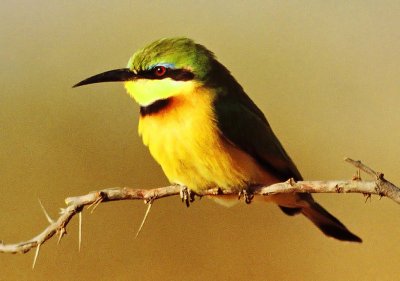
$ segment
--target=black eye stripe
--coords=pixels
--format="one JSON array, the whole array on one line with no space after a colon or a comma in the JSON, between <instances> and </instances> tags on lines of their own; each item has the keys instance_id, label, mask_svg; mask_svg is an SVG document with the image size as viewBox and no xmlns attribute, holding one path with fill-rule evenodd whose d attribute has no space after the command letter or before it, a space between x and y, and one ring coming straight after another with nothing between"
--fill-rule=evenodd
<instances>
[{"instance_id":1,"label":"black eye stripe","mask_svg":"<svg viewBox=\"0 0 400 281\"><path fill-rule=\"evenodd\" d=\"M194 74L190 71L186 69L174 69L166 68L166 70L165 74L161 76L157 76L154 71L154 69L147 70L143 70L138 72L138 77L141 78L149 79L158 80L166 78L170 78L177 81L188 81L193 79L194 78Z\"/></svg>"},{"instance_id":2,"label":"black eye stripe","mask_svg":"<svg viewBox=\"0 0 400 281\"><path fill-rule=\"evenodd\" d=\"M183 69L177 69L172 71L173 76L171 76L172 79L180 81L185 81L192 80L194 78L194 74L191 71Z\"/></svg>"}]
</instances>

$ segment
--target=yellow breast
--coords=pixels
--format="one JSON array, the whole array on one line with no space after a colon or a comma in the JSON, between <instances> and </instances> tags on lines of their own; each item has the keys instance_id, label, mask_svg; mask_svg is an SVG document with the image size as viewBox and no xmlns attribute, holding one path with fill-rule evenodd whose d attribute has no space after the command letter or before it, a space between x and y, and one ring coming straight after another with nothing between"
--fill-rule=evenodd
<instances>
[{"instance_id":1,"label":"yellow breast","mask_svg":"<svg viewBox=\"0 0 400 281\"><path fill-rule=\"evenodd\" d=\"M142 116L139 122L139 133L142 137L145 145L149 147L151 154L160 165L170 182L184 185L195 191L213 187L242 189L250 184L266 183L272 180L256 162L253 158L233 145L223 137L217 126L212 105L214 97L213 93L198 86L190 95L185 94L172 97L168 107L154 114Z\"/></svg>"}]
</instances>

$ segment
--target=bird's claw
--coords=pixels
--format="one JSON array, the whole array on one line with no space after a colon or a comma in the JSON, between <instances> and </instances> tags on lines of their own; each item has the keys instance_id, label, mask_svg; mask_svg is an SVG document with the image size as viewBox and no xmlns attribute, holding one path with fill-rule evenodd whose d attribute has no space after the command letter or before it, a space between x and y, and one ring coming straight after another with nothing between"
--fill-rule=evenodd
<instances>
[{"instance_id":1,"label":"bird's claw","mask_svg":"<svg viewBox=\"0 0 400 281\"><path fill-rule=\"evenodd\" d=\"M180 195L182 202L184 202L188 208L190 205L190 203L194 202L196 194L185 186L182 186L180 190Z\"/></svg>"},{"instance_id":2,"label":"bird's claw","mask_svg":"<svg viewBox=\"0 0 400 281\"><path fill-rule=\"evenodd\" d=\"M254 198L254 194L249 190L248 189L244 189L239 192L239 199L238 197L239 201L243 195L244 199L244 200L246 204L250 204L251 203L253 198Z\"/></svg>"}]
</instances>

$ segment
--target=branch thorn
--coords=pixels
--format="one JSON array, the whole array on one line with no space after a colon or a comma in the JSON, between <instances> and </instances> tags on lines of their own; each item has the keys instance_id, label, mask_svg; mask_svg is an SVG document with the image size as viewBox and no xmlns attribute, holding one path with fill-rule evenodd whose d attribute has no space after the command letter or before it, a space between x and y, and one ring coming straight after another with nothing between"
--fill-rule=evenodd
<instances>
[{"instance_id":1,"label":"branch thorn","mask_svg":"<svg viewBox=\"0 0 400 281\"><path fill-rule=\"evenodd\" d=\"M32 267L32 269L34 269L37 259L39 255L40 249L41 244L39 243L37 246L33 262Z\"/></svg>"},{"instance_id":2,"label":"branch thorn","mask_svg":"<svg viewBox=\"0 0 400 281\"><path fill-rule=\"evenodd\" d=\"M67 233L65 227L61 227L58 231L58 239L57 244L58 246L63 236Z\"/></svg>"},{"instance_id":3,"label":"branch thorn","mask_svg":"<svg viewBox=\"0 0 400 281\"><path fill-rule=\"evenodd\" d=\"M148 203L147 201L148 206L142 221L140 226L139 227L138 231L136 233L135 238L137 238L143 227L145 223L151 208L154 200L153 199L149 199Z\"/></svg>"},{"instance_id":4,"label":"branch thorn","mask_svg":"<svg viewBox=\"0 0 400 281\"><path fill-rule=\"evenodd\" d=\"M79 212L79 217L78 215L79 220L78 235L78 250L80 253L82 241L82 212Z\"/></svg>"},{"instance_id":5,"label":"branch thorn","mask_svg":"<svg viewBox=\"0 0 400 281\"><path fill-rule=\"evenodd\" d=\"M54 223L54 221L50 216L46 210L40 199L38 198L39 203L44 214L47 220L50 224Z\"/></svg>"},{"instance_id":6,"label":"branch thorn","mask_svg":"<svg viewBox=\"0 0 400 281\"><path fill-rule=\"evenodd\" d=\"M104 199L104 194L101 192L97 192L97 197L95 201L86 208L89 209L92 207L94 208L91 211L91 215L97 207Z\"/></svg>"}]
</instances>

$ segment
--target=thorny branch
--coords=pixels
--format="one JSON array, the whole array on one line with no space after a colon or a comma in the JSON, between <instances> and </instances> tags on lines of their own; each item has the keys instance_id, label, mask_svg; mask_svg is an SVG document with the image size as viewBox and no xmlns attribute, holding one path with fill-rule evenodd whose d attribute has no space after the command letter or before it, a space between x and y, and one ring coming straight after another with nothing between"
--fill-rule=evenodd
<instances>
[{"instance_id":1,"label":"thorny branch","mask_svg":"<svg viewBox=\"0 0 400 281\"><path fill-rule=\"evenodd\" d=\"M151 189L134 189L126 187L120 188L109 188L90 193L82 196L70 197L65 199L67 207L61 209L59 218L56 220L51 219L44 210L49 223L48 227L41 233L29 240L14 244L6 244L0 241L0 252L5 253L25 253L36 247L36 252L33 266L39 253L40 246L55 235L57 234L60 240L66 232L66 227L71 219L78 213L80 216L85 206L94 209L101 203L105 202L123 200L143 200L147 203L150 204L156 200L166 197L180 195L187 205L193 200L193 195L185 188L175 185ZM375 171L358 161L347 158L344 160L349 163L375 178L375 180L369 181L361 181L358 170L357 176L351 180L341 181L302 181L296 182L291 179L285 182L274 184L269 186L253 187L246 192L256 196L267 196L272 194L283 193L301 192L306 193L361 193L368 196L375 195L389 198L400 204L400 189L396 186L384 178L383 174ZM239 196L236 190L208 189L197 196Z\"/></svg>"}]
</instances>

